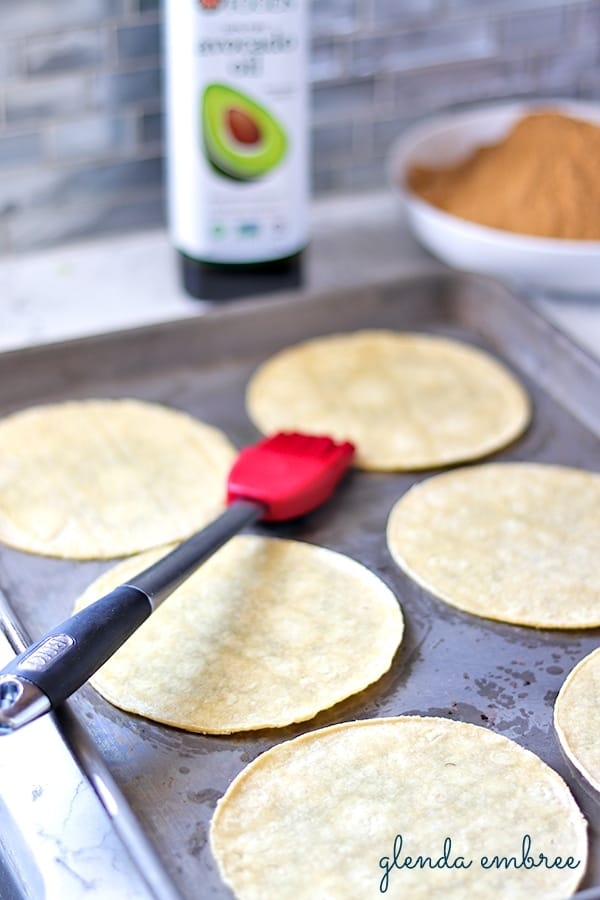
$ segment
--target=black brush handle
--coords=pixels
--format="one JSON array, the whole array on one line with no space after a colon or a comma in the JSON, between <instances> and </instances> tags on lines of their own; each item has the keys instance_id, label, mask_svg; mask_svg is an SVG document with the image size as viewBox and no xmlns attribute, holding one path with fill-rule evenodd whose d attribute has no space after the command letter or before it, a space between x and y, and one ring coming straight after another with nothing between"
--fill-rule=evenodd
<instances>
[{"instance_id":1,"label":"black brush handle","mask_svg":"<svg viewBox=\"0 0 600 900\"><path fill-rule=\"evenodd\" d=\"M127 582L141 590L148 596L154 610L205 561L245 526L260 518L265 512L265 507L256 502L238 499L231 503L223 513L203 529L186 540L157 562Z\"/></svg>"},{"instance_id":2,"label":"black brush handle","mask_svg":"<svg viewBox=\"0 0 600 900\"><path fill-rule=\"evenodd\" d=\"M19 697L19 688L43 703L43 698L30 690L32 685L48 699L48 707L44 711L57 706L89 679L142 623L152 612L151 600L141 589L127 585L122 585L72 616L48 632L25 651L13 659L0 673L0 722L11 714L22 712L23 698ZM26 722L18 722L16 727Z\"/></svg>"},{"instance_id":3,"label":"black brush handle","mask_svg":"<svg viewBox=\"0 0 600 900\"><path fill-rule=\"evenodd\" d=\"M261 505L250 501L235 500L224 513L203 530L185 541L164 557L125 584L83 609L47 633L38 641L10 662L0 673L0 734L13 731L55 708L85 683L116 651L160 604L210 556L245 525L261 517L265 510Z\"/></svg>"}]
</instances>

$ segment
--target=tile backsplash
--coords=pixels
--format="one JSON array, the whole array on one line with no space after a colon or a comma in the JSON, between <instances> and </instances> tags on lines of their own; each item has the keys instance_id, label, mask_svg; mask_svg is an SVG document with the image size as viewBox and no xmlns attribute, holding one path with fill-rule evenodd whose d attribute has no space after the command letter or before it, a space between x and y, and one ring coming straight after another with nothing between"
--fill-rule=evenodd
<instances>
[{"instance_id":1,"label":"tile backsplash","mask_svg":"<svg viewBox=\"0 0 600 900\"><path fill-rule=\"evenodd\" d=\"M0 0L0 252L20 251L99 233L157 225L164 221L160 49L160 6L158 0ZM362 189L385 184L385 156L391 142L407 125L444 107L502 97L534 95L600 98L600 0L311 0L313 185L316 192Z\"/></svg>"}]
</instances>

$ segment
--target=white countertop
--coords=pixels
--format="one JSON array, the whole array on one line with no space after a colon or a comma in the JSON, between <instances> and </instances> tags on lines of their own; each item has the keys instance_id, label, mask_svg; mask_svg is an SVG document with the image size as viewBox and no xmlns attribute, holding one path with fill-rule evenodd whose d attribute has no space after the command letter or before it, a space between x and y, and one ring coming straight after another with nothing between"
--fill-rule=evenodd
<instances>
[{"instance_id":1,"label":"white countertop","mask_svg":"<svg viewBox=\"0 0 600 900\"><path fill-rule=\"evenodd\" d=\"M156 230L90 241L0 261L0 351L156 322L200 315L211 305L188 298L178 284L175 256L164 230ZM92 791L65 750L50 721L40 721L20 733L0 739L0 771L2 779L2 799L0 803L0 843L13 858L29 860L28 895L34 900L75 900L83 896L129 900L149 896ZM406 231L394 198L384 192L319 201L313 208L313 240L308 256L307 285L309 289L359 285L436 265ZM597 300L535 298L542 311L593 353L600 355L600 294ZM0 665L8 659L9 649L0 634Z\"/></svg>"},{"instance_id":2,"label":"white countertop","mask_svg":"<svg viewBox=\"0 0 600 900\"><path fill-rule=\"evenodd\" d=\"M79 243L21 256L0 259L0 351L35 344L202 314L211 305L188 297L179 285L175 254L164 230L152 230ZM311 247L308 252L307 287L311 289L356 285L401 275L408 270L434 264L404 227L396 198L386 191L325 199L313 204ZM540 298L536 301L547 315L595 354L600 352L600 287L597 298Z\"/></svg>"},{"instance_id":3,"label":"white countertop","mask_svg":"<svg viewBox=\"0 0 600 900\"><path fill-rule=\"evenodd\" d=\"M202 314L211 304L191 299L179 285L175 253L164 230L151 230L64 246L37 253L0 260L0 350ZM398 211L393 198L385 194L367 194L316 203L313 208L312 242L308 256L307 288L322 288L363 283L374 278L394 277L405 266L428 259L398 222Z\"/></svg>"}]
</instances>

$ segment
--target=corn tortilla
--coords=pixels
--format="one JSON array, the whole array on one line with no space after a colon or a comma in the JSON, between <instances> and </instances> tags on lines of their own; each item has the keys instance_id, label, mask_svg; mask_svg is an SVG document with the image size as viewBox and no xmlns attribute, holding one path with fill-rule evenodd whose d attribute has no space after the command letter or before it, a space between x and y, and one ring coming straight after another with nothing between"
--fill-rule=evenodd
<instances>
[{"instance_id":1,"label":"corn tortilla","mask_svg":"<svg viewBox=\"0 0 600 900\"><path fill-rule=\"evenodd\" d=\"M473 614L514 624L544 628L591 628L600 625L600 571L596 562L600 540L600 474L561 466L527 463L500 463L469 467L432 477L411 488L395 505L388 520L387 533L388 547L397 564L422 586L452 606Z\"/></svg>"},{"instance_id":2,"label":"corn tortilla","mask_svg":"<svg viewBox=\"0 0 600 900\"><path fill-rule=\"evenodd\" d=\"M600 793L600 647L582 660L571 672L560 690L555 706L554 723L561 745L566 755L592 786Z\"/></svg>"},{"instance_id":3,"label":"corn tortilla","mask_svg":"<svg viewBox=\"0 0 600 900\"><path fill-rule=\"evenodd\" d=\"M110 558L129 554L186 537L210 521L222 509L227 475L236 451L223 433L177 410L131 399L97 399L44 405L18 412L0 422L0 541L18 549L45 555L76 559Z\"/></svg>"},{"instance_id":4,"label":"corn tortilla","mask_svg":"<svg viewBox=\"0 0 600 900\"><path fill-rule=\"evenodd\" d=\"M482 457L510 443L523 432L530 418L529 400L523 388L504 366L480 349L445 337L378 330L368 330L317 338L282 350L262 365L250 380L246 399L249 416L265 434L280 430L296 430L327 434L336 439L353 441L357 448L356 466L374 470L419 470Z\"/></svg>"},{"instance_id":5,"label":"corn tortilla","mask_svg":"<svg viewBox=\"0 0 600 900\"><path fill-rule=\"evenodd\" d=\"M281 726L309 718L376 681L388 670L403 635L403 618L394 594L379 578L363 566L341 554L301 542L247 535L234 538L178 588L91 680L94 687L110 702L125 710L187 730L208 733L226 733ZM162 553L153 551L121 563L94 582L77 603L80 609L154 562Z\"/></svg>"},{"instance_id":6,"label":"corn tortilla","mask_svg":"<svg viewBox=\"0 0 600 900\"><path fill-rule=\"evenodd\" d=\"M239 900L368 900L372 898L444 898L488 900L556 900L572 894L585 870L587 850L586 824L563 780L535 755L511 741L484 728L442 719L409 716L347 723L312 732L263 753L234 780L217 806L210 830L211 847L224 880ZM399 860L420 855L440 859L446 838L451 838L452 850L448 858L473 862L469 868L391 868L385 892L380 889L386 872L379 860L392 859L396 835L402 836L403 848ZM521 856L524 835L531 836L531 857L573 856L574 869L483 868L482 856Z\"/></svg>"}]
</instances>

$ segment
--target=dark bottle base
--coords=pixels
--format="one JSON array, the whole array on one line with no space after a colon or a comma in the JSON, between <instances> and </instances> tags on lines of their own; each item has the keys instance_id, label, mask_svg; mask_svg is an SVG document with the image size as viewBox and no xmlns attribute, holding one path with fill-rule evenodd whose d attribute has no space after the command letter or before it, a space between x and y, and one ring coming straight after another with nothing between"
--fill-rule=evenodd
<instances>
[{"instance_id":1,"label":"dark bottle base","mask_svg":"<svg viewBox=\"0 0 600 900\"><path fill-rule=\"evenodd\" d=\"M301 288L303 281L302 251L284 259L260 263L228 264L216 264L197 261L179 252L182 279L185 290L194 298L208 300L228 300L275 291L283 291Z\"/></svg>"}]
</instances>

